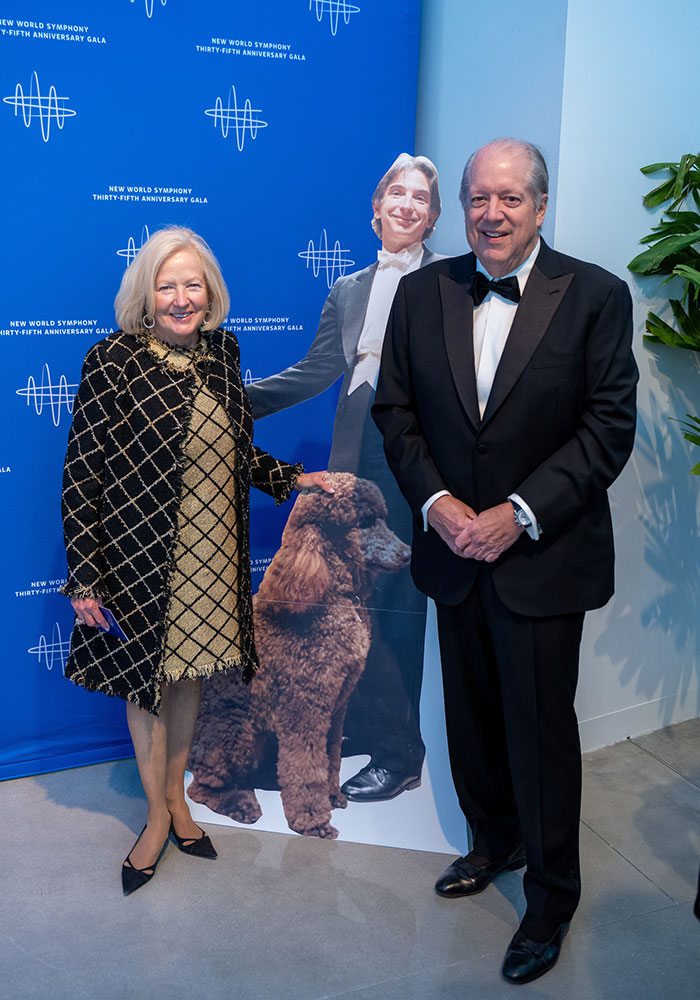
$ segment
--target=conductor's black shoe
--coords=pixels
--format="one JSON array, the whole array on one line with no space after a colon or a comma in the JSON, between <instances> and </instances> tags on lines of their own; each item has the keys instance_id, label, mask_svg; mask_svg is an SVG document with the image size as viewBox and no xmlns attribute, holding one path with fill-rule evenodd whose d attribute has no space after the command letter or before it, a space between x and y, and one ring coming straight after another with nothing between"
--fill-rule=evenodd
<instances>
[{"instance_id":1,"label":"conductor's black shoe","mask_svg":"<svg viewBox=\"0 0 700 1000\"><path fill-rule=\"evenodd\" d=\"M515 984L526 984L540 977L552 969L558 960L562 944L569 927L569 923L562 923L557 929L550 939L543 943L533 941L519 930L515 934L507 949L502 968L502 975L508 981Z\"/></svg>"},{"instance_id":2,"label":"conductor's black shoe","mask_svg":"<svg viewBox=\"0 0 700 1000\"><path fill-rule=\"evenodd\" d=\"M389 800L394 798L405 791L417 788L421 783L421 774L406 773L380 767L370 763L342 785L341 791L350 800L360 802L373 802Z\"/></svg>"},{"instance_id":3,"label":"conductor's black shoe","mask_svg":"<svg viewBox=\"0 0 700 1000\"><path fill-rule=\"evenodd\" d=\"M496 875L505 870L517 870L526 864L524 848L520 844L515 851L503 858L485 863L476 863L479 856L472 852L467 856L457 858L445 871L435 884L435 891L442 896L452 898L477 894L486 889Z\"/></svg>"}]
</instances>

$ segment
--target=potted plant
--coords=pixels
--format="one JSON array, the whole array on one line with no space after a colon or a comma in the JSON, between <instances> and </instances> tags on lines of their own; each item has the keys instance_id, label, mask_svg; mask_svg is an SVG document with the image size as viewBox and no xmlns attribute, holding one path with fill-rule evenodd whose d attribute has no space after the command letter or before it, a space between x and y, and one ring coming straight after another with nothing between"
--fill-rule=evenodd
<instances>
[{"instance_id":1,"label":"potted plant","mask_svg":"<svg viewBox=\"0 0 700 1000\"><path fill-rule=\"evenodd\" d=\"M700 352L700 154L685 154L676 162L654 163L641 168L643 175L665 172L666 178L642 199L646 208L655 209L669 202L658 223L640 242L649 246L627 265L633 273L648 276L664 276L664 285L674 278L680 279L682 292L681 297L668 300L676 323L672 326L650 310L646 320L645 341ZM686 413L687 420L681 422L685 439L700 447L700 418ZM700 462L690 472L700 476Z\"/></svg>"}]
</instances>

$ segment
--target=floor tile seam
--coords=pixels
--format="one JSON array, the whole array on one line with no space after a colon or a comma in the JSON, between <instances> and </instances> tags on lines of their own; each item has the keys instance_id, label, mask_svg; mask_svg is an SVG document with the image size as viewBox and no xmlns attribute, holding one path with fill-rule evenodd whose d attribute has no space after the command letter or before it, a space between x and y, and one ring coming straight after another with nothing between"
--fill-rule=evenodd
<instances>
[{"instance_id":1,"label":"floor tile seam","mask_svg":"<svg viewBox=\"0 0 700 1000\"><path fill-rule=\"evenodd\" d=\"M584 926L576 926L576 933L594 932L598 930L636 921L661 913L682 908L691 905L689 902L678 902L671 899L669 903L653 907L647 910L640 910L623 916L613 917L595 922L589 919Z\"/></svg>"},{"instance_id":2,"label":"floor tile seam","mask_svg":"<svg viewBox=\"0 0 700 1000\"><path fill-rule=\"evenodd\" d=\"M493 955L495 951L487 950L475 956L471 956L469 960L465 959L443 962L438 961L430 966L426 965L415 972L381 979L375 982L367 983L349 990L327 994L312 999L314 1000L341 1000L362 994L366 990L401 982L415 979L427 973L433 973L439 970L445 970L468 965L476 961L480 961Z\"/></svg>"},{"instance_id":3,"label":"floor tile seam","mask_svg":"<svg viewBox=\"0 0 700 1000\"><path fill-rule=\"evenodd\" d=\"M694 787L700 789L700 782L698 782L669 763L656 753L637 743L634 738L629 737L627 741L640 751L655 760L667 769L676 774Z\"/></svg>"},{"instance_id":4,"label":"floor tile seam","mask_svg":"<svg viewBox=\"0 0 700 1000\"><path fill-rule=\"evenodd\" d=\"M653 879L629 858L603 836L582 818L581 823L595 836L599 839L614 852L624 861L632 867L665 896L675 905L677 901Z\"/></svg>"},{"instance_id":5,"label":"floor tile seam","mask_svg":"<svg viewBox=\"0 0 700 1000\"><path fill-rule=\"evenodd\" d=\"M67 976L69 980L76 989L80 990L80 995L90 999L93 995L80 985L75 976L75 969L71 970L49 962L40 955L25 947L10 936L10 935L0 933L0 939L5 941L32 960L36 962L48 970ZM78 997L77 992L73 996Z\"/></svg>"}]
</instances>

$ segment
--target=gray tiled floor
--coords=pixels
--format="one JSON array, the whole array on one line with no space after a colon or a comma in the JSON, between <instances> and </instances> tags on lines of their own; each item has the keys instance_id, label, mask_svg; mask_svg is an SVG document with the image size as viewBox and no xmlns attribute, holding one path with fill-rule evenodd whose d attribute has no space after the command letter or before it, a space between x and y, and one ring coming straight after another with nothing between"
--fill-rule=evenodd
<instances>
[{"instance_id":1,"label":"gray tiled floor","mask_svg":"<svg viewBox=\"0 0 700 1000\"><path fill-rule=\"evenodd\" d=\"M216 863L191 860L170 847L151 886L125 901L119 887L119 864L142 824L143 802L133 760L0 783L0 830L4 871L0 903L0 998L70 1000L250 1000L487 1000L513 996L513 988L498 978L502 954L523 910L520 874L508 873L475 900L445 901L432 892L433 881L447 863L444 855L330 842L231 828L211 828L221 857ZM582 1000L660 1000L700 996L700 925L692 915L700 850L700 719L585 755L582 830L583 900L555 971L527 988L527 997Z\"/></svg>"}]
</instances>

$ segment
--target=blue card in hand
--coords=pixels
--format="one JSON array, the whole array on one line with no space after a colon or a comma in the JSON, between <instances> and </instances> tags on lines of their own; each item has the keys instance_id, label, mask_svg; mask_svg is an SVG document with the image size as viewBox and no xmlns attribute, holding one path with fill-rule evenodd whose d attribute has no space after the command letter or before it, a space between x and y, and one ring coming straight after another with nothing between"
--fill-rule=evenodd
<instances>
[{"instance_id":1,"label":"blue card in hand","mask_svg":"<svg viewBox=\"0 0 700 1000\"><path fill-rule=\"evenodd\" d=\"M98 606L100 611L110 626L106 628L99 626L101 630L114 635L121 639L126 640L127 637L118 623L112 612L108 609L102 606Z\"/></svg>"}]
</instances>

